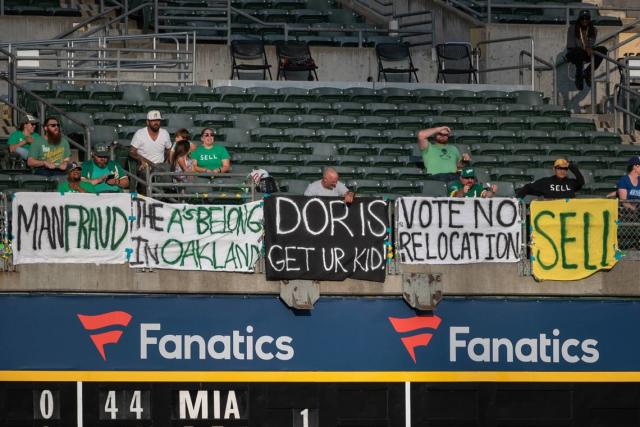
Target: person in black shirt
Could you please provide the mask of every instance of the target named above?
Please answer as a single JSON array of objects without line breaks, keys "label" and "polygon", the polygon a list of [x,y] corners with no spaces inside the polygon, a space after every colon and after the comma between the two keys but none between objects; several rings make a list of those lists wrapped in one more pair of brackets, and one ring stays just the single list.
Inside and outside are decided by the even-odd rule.
[{"label": "person in black shirt", "polygon": [[[606,47],[602,46],[596,46],[597,30],[591,20],[591,15],[589,10],[582,10],[579,15],[575,24],[569,27],[567,35],[567,52],[566,57],[568,61],[574,64],[576,68],[575,83],[577,89],[582,91],[584,87],[583,82],[586,81],[587,85],[591,87],[591,71],[590,62],[594,50],[605,56],[608,51]],[[594,65],[597,70],[603,59],[599,55],[594,58]],[[584,62],[590,63],[584,70]]]},{"label": "person in black shirt", "polygon": [[[517,198],[523,198],[528,195],[541,196],[546,199],[554,199],[571,198],[575,197],[575,193],[583,187],[584,183],[584,178],[575,164],[571,164],[567,159],[557,159],[554,163],[554,176],[542,178],[534,182],[527,184],[516,192]],[[568,170],[575,174],[575,178],[568,178]]]}]

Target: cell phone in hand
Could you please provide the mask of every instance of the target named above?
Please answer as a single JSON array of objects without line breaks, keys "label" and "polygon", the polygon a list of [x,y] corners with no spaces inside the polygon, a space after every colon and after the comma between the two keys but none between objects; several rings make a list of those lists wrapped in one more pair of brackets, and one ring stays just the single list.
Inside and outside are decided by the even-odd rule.
[{"label": "cell phone in hand", "polygon": [[110,174],[105,177],[105,181],[111,180],[115,178],[115,174]]}]

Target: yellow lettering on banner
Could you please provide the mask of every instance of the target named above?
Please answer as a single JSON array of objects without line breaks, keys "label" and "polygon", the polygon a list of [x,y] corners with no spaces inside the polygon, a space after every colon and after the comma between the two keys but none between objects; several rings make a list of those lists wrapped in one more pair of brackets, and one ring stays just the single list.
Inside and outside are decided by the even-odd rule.
[{"label": "yellow lettering on banner", "polygon": [[564,199],[550,201],[533,201],[530,206],[531,216],[531,245],[532,271],[535,278],[539,280],[578,280],[589,276],[597,271],[612,269],[618,259],[617,227],[618,213],[618,200],[602,199]]}]

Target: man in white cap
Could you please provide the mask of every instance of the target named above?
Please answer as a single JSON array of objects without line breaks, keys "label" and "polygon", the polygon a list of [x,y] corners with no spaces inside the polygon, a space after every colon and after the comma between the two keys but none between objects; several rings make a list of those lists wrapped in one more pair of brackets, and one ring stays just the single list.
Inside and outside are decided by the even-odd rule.
[{"label": "man in white cap", "polygon": [[138,162],[138,170],[142,171],[147,167],[151,165],[163,163],[169,160],[169,155],[172,143],[169,134],[166,130],[161,128],[161,124],[162,116],[160,111],[152,110],[147,113],[146,127],[138,130],[134,135],[131,144],[129,156]]}]

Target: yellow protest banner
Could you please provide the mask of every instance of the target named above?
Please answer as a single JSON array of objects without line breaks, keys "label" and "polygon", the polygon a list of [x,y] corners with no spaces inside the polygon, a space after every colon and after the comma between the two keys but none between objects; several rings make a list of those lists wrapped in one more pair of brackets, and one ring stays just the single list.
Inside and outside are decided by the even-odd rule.
[{"label": "yellow protest banner", "polygon": [[617,237],[618,201],[607,199],[563,199],[550,201],[533,201],[530,206],[531,230],[531,251],[532,271],[535,278],[539,280],[578,280],[589,276],[599,270],[612,269],[621,255],[618,250]]}]

